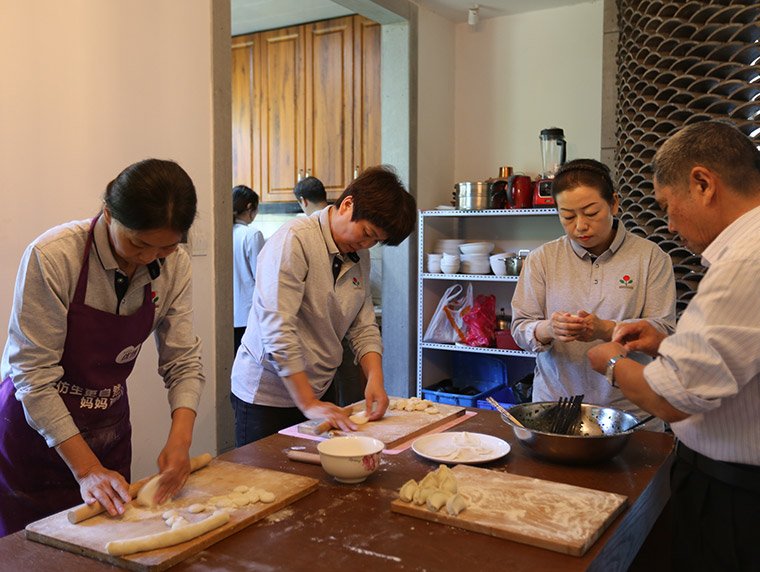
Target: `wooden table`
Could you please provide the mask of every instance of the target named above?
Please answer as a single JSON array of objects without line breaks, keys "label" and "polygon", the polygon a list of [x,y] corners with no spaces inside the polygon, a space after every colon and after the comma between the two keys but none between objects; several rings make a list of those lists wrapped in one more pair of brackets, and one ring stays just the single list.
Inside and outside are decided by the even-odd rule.
[{"label": "wooden table", "polygon": [[[669,497],[668,474],[674,443],[671,435],[640,431],[634,433],[622,453],[609,462],[587,467],[573,467],[547,463],[528,456],[495,411],[481,411],[454,429],[492,434],[508,441],[513,449],[504,459],[484,465],[489,468],[626,495],[630,504],[583,557],[579,558],[393,513],[388,509],[399,487],[410,478],[418,479],[437,465],[408,450],[396,455],[386,455],[380,470],[360,485],[341,485],[325,474],[320,466],[288,461],[282,449],[296,444],[315,451],[317,442],[276,435],[226,453],[220,459],[315,477],[321,481],[319,490],[300,501],[222,541],[171,569],[176,571],[245,570],[319,571],[324,570],[464,570],[471,568],[525,572],[589,570],[627,570]],[[0,539],[0,570],[75,570],[82,572],[115,570],[112,566],[27,540],[22,532]]]}]

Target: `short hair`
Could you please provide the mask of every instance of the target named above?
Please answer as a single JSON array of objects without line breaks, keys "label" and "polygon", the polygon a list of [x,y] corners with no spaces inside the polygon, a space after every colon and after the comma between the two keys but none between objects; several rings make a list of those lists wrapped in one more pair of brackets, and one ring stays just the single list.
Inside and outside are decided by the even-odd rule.
[{"label": "short hair", "polygon": [[327,203],[327,198],[325,188],[322,182],[317,177],[309,176],[298,181],[294,188],[294,194],[299,199],[305,199],[310,202],[321,203]]},{"label": "short hair", "polygon": [[104,196],[104,203],[114,219],[129,229],[141,231],[145,230],[168,229],[184,234],[188,232],[197,214],[197,199],[194,185],[188,174],[176,163],[169,160],[147,159],[128,166],[113,180],[107,185]]},{"label": "short hair", "polygon": [[232,190],[232,202],[233,214],[239,214],[251,208],[255,210],[258,208],[259,200],[258,194],[249,187],[242,185],[237,185]]},{"label": "short hair", "polygon": [[385,165],[369,167],[350,183],[335,203],[338,208],[345,198],[352,197],[353,201],[352,221],[365,220],[373,224],[385,232],[389,237],[381,243],[392,246],[398,245],[410,235],[415,226],[417,214],[416,201],[407,190],[392,167]]},{"label": "short hair", "polygon": [[734,125],[727,121],[711,120],[688,125],[669,138],[656,152],[653,165],[654,180],[659,184],[676,187],[687,184],[689,175],[693,167],[699,165],[709,169],[714,172],[733,190],[739,194],[752,194],[760,189],[760,153],[755,144]]},{"label": "short hair", "polygon": [[608,166],[594,159],[576,159],[560,166],[552,182],[551,192],[555,199],[561,192],[585,186],[597,189],[602,197],[608,204],[613,205],[615,201],[615,190]]}]

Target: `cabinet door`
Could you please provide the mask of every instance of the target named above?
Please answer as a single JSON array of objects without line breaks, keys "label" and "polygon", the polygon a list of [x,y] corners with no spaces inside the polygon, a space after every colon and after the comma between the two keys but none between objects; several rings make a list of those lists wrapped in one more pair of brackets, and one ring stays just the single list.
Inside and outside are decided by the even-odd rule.
[{"label": "cabinet door", "polygon": [[354,173],[357,174],[368,167],[381,164],[381,85],[380,81],[381,69],[381,26],[377,23],[361,16],[354,16],[354,132],[353,139]]},{"label": "cabinet door", "polygon": [[319,178],[324,185],[330,200],[341,194],[352,178],[353,130],[353,17],[346,17],[305,25],[306,43],[306,160],[307,173]]},{"label": "cabinet door", "polygon": [[253,177],[253,127],[252,123],[254,42],[254,34],[234,37],[232,41],[232,111],[231,115],[232,131],[232,177],[233,185],[245,185],[256,189]]},{"label": "cabinet door", "polygon": [[305,171],[305,136],[306,114],[304,80],[306,76],[304,66],[304,26],[298,26],[260,33],[260,45],[261,133],[261,188],[263,201],[293,201],[293,189],[299,177],[299,170]]}]

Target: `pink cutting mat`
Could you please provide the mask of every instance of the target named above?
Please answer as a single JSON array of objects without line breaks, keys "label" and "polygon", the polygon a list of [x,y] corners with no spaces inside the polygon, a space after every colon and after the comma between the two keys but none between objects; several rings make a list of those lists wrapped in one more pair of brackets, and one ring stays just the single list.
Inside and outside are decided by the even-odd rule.
[{"label": "pink cutting mat", "polygon": [[[442,432],[463,422],[477,414],[477,412],[467,410],[464,414],[457,417],[446,423],[433,428],[424,434],[433,434]],[[322,437],[314,435],[299,433],[298,424],[279,431],[279,433],[284,435],[318,441],[322,441],[330,437]],[[420,434],[401,443],[395,449],[386,449],[382,452],[386,454],[397,454],[402,452],[410,447],[413,441],[420,437]]]}]

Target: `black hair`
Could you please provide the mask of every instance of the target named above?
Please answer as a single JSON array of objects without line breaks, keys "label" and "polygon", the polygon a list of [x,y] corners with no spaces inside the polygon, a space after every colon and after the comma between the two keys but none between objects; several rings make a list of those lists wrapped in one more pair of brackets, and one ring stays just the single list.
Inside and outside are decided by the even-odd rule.
[{"label": "black hair", "polygon": [[381,242],[387,245],[396,246],[409,236],[414,228],[417,216],[416,201],[406,190],[398,176],[391,166],[382,165],[368,168],[351,182],[336,202],[334,207],[338,208],[345,198],[351,196],[353,200],[352,221],[366,220],[385,232],[389,238]]},{"label": "black hair", "polygon": [[188,232],[196,216],[197,210],[197,199],[194,185],[190,177],[177,163],[167,160],[147,159],[128,166],[112,181],[108,184],[104,196],[104,202],[112,217],[128,229],[141,231],[167,228],[184,234]]},{"label": "black hair", "polygon": [[242,185],[237,185],[232,190],[232,202],[233,214],[240,214],[251,208],[254,210],[258,210],[259,198],[258,194],[249,187]]},{"label": "black hair", "polygon": [[295,196],[299,199],[305,199],[310,202],[321,203],[327,202],[327,198],[325,188],[322,182],[317,177],[309,176],[298,181],[294,189]]},{"label": "black hair", "polygon": [[613,205],[615,201],[615,191],[609,168],[605,164],[593,159],[576,159],[560,166],[552,182],[552,195],[555,199],[561,192],[574,189],[581,186],[585,186],[597,189],[602,197],[608,204]]}]

